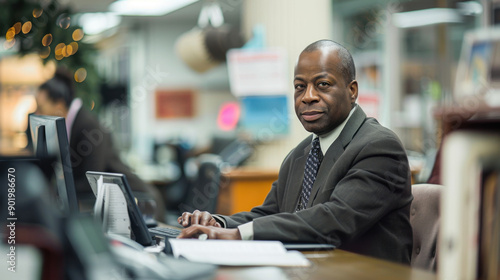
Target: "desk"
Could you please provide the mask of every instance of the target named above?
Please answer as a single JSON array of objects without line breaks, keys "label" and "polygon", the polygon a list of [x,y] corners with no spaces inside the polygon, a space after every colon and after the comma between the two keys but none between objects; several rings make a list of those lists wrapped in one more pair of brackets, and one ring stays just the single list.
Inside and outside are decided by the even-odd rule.
[{"label": "desk", "polygon": [[414,269],[408,266],[381,260],[356,254],[337,249],[332,251],[304,252],[307,258],[313,262],[313,266],[306,268],[257,267],[220,267],[217,272],[215,280],[259,280],[263,279],[284,280],[301,280],[312,279],[316,280],[329,279],[351,280],[364,279],[403,280],[433,280],[437,279],[436,274],[420,269]]},{"label": "desk", "polygon": [[245,167],[235,169],[223,174],[222,174],[219,194],[216,213],[224,215],[232,215],[232,214],[244,211],[249,211],[254,207],[262,204],[264,200],[271,188],[272,184],[278,177],[278,170],[269,170]]}]

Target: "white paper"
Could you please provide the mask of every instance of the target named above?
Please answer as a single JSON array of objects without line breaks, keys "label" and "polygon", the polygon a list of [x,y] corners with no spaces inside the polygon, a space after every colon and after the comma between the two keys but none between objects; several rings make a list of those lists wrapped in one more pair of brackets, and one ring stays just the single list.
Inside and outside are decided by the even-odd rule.
[{"label": "white paper", "polygon": [[231,92],[236,96],[261,95],[271,95],[284,94],[289,91],[289,82],[286,50],[278,48],[270,49],[232,49],[227,52],[227,61]]},{"label": "white paper", "polygon": [[297,251],[287,251],[281,242],[277,241],[243,241],[221,240],[174,239],[169,239],[174,256],[178,258],[183,257],[191,261],[220,265],[235,266],[310,266],[309,260],[301,253]]},{"label": "white paper", "polygon": [[122,191],[118,185],[109,183],[104,183],[102,187],[105,193],[104,198],[105,202],[104,209],[103,225],[105,232],[113,233],[119,235],[129,238],[131,237],[131,232],[130,219],[128,213],[127,202]]}]

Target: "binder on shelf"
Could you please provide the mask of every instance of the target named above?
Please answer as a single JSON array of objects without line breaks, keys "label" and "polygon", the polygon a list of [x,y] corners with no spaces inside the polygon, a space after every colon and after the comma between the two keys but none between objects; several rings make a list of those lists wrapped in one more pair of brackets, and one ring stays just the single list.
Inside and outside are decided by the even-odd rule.
[{"label": "binder on shelf", "polygon": [[479,234],[480,240],[478,270],[478,275],[479,279],[488,280],[496,280],[500,278],[499,269],[500,271],[500,163],[499,168],[495,170],[488,170],[483,174],[482,191],[481,195],[482,199],[481,208],[480,231]]},{"label": "binder on shelf", "polygon": [[481,240],[479,237],[483,205],[483,184],[485,171],[494,170],[500,170],[498,163],[500,156],[500,134],[472,131],[458,131],[448,135],[443,145],[441,168],[443,183],[446,187],[441,198],[441,224],[438,247],[439,254],[437,275],[439,279],[477,279],[479,273],[478,264],[480,244]]}]

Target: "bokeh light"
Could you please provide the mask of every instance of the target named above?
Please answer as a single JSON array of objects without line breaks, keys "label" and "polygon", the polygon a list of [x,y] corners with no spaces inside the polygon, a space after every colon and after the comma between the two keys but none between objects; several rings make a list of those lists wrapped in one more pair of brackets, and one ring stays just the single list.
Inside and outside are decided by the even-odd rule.
[{"label": "bokeh light", "polygon": [[61,60],[65,56],[63,52],[66,46],[64,43],[61,43],[57,44],[54,50],[54,52],[56,60]]},{"label": "bokeh light", "polygon": [[78,50],[78,43],[74,42],[73,42],[69,44],[68,47],[71,46],[71,49],[72,51],[70,55],[71,55],[75,54]]},{"label": "bokeh light", "polygon": [[46,59],[50,54],[51,49],[50,46],[47,46],[45,47],[41,50],[39,54],[42,59]]},{"label": "bokeh light", "polygon": [[75,81],[80,83],[84,81],[85,80],[87,76],[87,72],[85,68],[80,68],[76,70],[74,76]]},{"label": "bokeh light", "polygon": [[48,33],[50,34],[46,34],[42,39],[42,45],[45,46],[49,46],[52,42],[53,38],[52,34]]},{"label": "bokeh light", "polygon": [[40,17],[43,13],[43,9],[39,8],[35,8],[32,13],[33,17],[36,18]]},{"label": "bokeh light", "polygon": [[64,14],[59,15],[56,21],[57,25],[62,28],[65,29],[67,29],[70,25],[71,18],[67,15],[69,14],[62,13]]},{"label": "bokeh light", "polygon": [[72,55],[73,53],[73,49],[71,45],[66,45],[66,46],[63,52],[66,57],[68,57]]},{"label": "bokeh light", "polygon": [[32,24],[31,21],[29,21],[25,22],[22,26],[22,31],[25,35],[26,34],[30,32],[32,28]]},{"label": "bokeh light", "polygon": [[16,22],[13,26],[13,27],[15,30],[15,34],[18,34],[21,30],[22,26],[21,22]]},{"label": "bokeh light", "polygon": [[79,41],[83,38],[84,34],[83,30],[81,29],[77,29],[73,31],[72,35],[72,39],[75,41]]},{"label": "bokeh light", "polygon": [[15,34],[15,30],[14,27],[10,27],[6,33],[6,37],[5,35],[7,41],[10,41],[14,39],[16,32]]},{"label": "bokeh light", "polygon": [[14,39],[13,39],[9,41],[5,40],[7,41],[4,41],[4,49],[7,50],[11,48],[15,45],[16,41],[15,37]]},{"label": "bokeh light", "polygon": [[54,50],[55,54],[58,55],[62,55],[63,53],[63,49],[64,49],[66,45],[64,43],[60,43],[58,44],[57,44]]}]

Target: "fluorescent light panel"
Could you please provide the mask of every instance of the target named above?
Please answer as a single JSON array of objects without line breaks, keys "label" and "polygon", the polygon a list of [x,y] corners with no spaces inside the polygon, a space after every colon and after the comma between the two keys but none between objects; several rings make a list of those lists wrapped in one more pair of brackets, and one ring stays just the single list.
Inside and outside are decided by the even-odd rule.
[{"label": "fluorescent light panel", "polygon": [[443,23],[458,23],[462,21],[461,15],[458,10],[447,8],[433,8],[431,9],[427,9],[407,12],[397,13],[393,14],[392,19],[393,24],[398,27],[402,28],[406,28],[424,26]]},{"label": "fluorescent light panel", "polygon": [[121,22],[121,18],[119,15],[112,13],[85,13],[79,15],[78,20],[79,25],[81,25],[83,29],[85,34],[90,35],[94,35],[118,26]]},{"label": "fluorescent light panel", "polygon": [[109,10],[116,13],[120,15],[137,16],[161,16],[179,9],[198,1],[199,0],[119,0],[110,4]]}]

